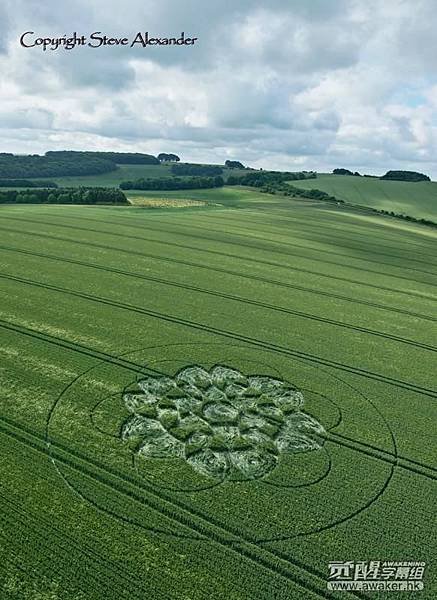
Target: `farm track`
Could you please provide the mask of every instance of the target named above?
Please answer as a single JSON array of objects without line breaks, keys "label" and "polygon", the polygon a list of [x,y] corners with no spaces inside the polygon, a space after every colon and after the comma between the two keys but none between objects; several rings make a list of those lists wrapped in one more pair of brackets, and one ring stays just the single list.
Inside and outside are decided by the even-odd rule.
[{"label": "farm track", "polygon": [[[148,592],[141,584],[141,579],[136,575],[128,571],[125,567],[121,567],[117,562],[99,553],[95,549],[78,542],[65,529],[61,531],[53,525],[53,521],[46,518],[41,514],[35,515],[21,508],[18,501],[12,502],[5,495],[0,495],[0,501],[6,509],[2,510],[0,519],[8,520],[8,511],[15,514],[18,518],[12,518],[9,522],[16,531],[18,522],[27,531],[33,531],[39,539],[46,540],[50,534],[50,549],[48,554],[52,557],[54,548],[56,548],[56,556],[60,554],[73,559],[73,552],[98,566],[98,568],[107,571],[108,584],[102,576],[100,583],[106,589],[106,593],[111,597],[111,581],[115,573],[121,581],[123,586],[127,586],[126,593],[123,593],[123,597],[144,600],[144,594]],[[46,547],[41,543],[38,549],[39,554]],[[164,600],[164,596],[160,596]]]},{"label": "farm track", "polygon": [[148,367],[147,368],[142,365],[98,350],[92,349],[77,343],[66,340],[47,334],[21,326],[18,326],[0,319],[0,327],[7,330],[34,338],[41,341],[48,343],[67,350],[76,352],[84,356],[102,361],[131,371],[135,373],[141,373],[145,375],[156,374],[161,374],[160,372]]},{"label": "farm track", "polygon": [[[330,360],[313,354],[292,349],[273,343],[267,342],[247,336],[174,316],[149,309],[115,301],[108,298],[78,292],[69,289],[36,282],[29,283],[22,279],[26,284],[84,299],[100,304],[109,306],[152,317],[157,319],[236,340],[280,354],[305,360],[311,363],[319,364],[367,378],[437,399],[437,390],[420,386],[365,369]],[[15,328],[27,330],[33,334],[37,331],[15,325],[5,320],[0,320],[0,326],[11,329]],[[108,354],[115,361],[119,360],[126,363],[125,359],[119,359]],[[8,275],[8,279],[20,280]]]},{"label": "farm track", "polygon": [[[65,224],[53,223],[52,226],[87,232],[97,234],[109,235],[138,241],[155,243],[203,252],[231,257],[235,259],[235,254],[231,254],[179,244],[172,242],[157,240],[152,240],[139,236],[126,235],[117,233],[110,231],[98,230]],[[326,278],[365,286],[421,298],[427,298],[431,300],[437,301],[437,297],[428,295],[428,294],[384,287],[338,276],[329,275],[322,272],[286,265],[287,269]],[[225,241],[207,236],[198,236],[188,233],[182,234],[169,230],[155,230],[170,234],[182,235],[186,237],[202,239],[211,242],[215,241],[221,243],[236,246],[240,248],[260,249],[259,244],[246,244],[230,241]],[[353,270],[398,279],[431,287],[437,287],[437,283],[428,283],[405,276],[392,274],[359,267],[353,267]],[[27,222],[38,225],[47,225],[42,221],[27,219],[20,219],[13,217],[2,217],[9,220]],[[35,232],[27,232],[0,227],[1,230],[17,232],[21,234],[32,235],[38,235],[49,238],[54,237],[47,234],[39,234]],[[296,257],[296,254],[275,249],[269,248],[265,251],[284,256]],[[351,267],[342,263],[337,263],[333,261],[319,260],[318,262],[351,269]],[[245,258],[243,259],[262,264],[269,264],[269,261],[265,261],[258,259]],[[284,266],[279,263],[271,262],[272,266]],[[63,240],[59,236],[57,240]],[[315,260],[310,258],[306,257],[309,260]]]},{"label": "farm track", "polygon": [[[371,444],[357,440],[336,432],[329,432],[326,439],[339,445],[342,445],[385,461],[391,464],[394,464],[405,469],[432,479],[437,480],[437,468],[426,464],[377,447]],[[422,468],[421,472],[418,468]]]},{"label": "farm track", "polygon": [[[6,434],[40,453],[50,456],[85,477],[105,487],[124,495],[132,501],[151,506],[155,510],[162,513],[178,526],[182,525],[220,545],[226,550],[237,554],[239,561],[248,560],[267,570],[312,592],[322,598],[337,596],[326,592],[326,581],[325,574],[288,556],[286,560],[274,552],[258,546],[255,541],[242,537],[241,533],[223,525],[214,519],[207,520],[203,515],[173,498],[148,486],[105,466],[87,457],[83,457],[77,452],[51,441],[49,450],[44,439],[17,426],[12,426],[2,418],[0,432]],[[354,597],[365,598],[362,594],[351,592]],[[307,576],[314,578],[318,582],[308,581]]]},{"label": "farm track", "polygon": [[[437,318],[410,311],[363,300],[359,300],[347,296],[283,282],[261,277],[248,275],[244,273],[218,268],[211,267],[196,263],[189,263],[175,259],[169,259],[164,257],[159,260],[178,263],[197,267],[255,281],[259,281],[280,287],[302,291],[321,296],[327,297],[382,310],[387,312],[391,312],[433,322],[437,322]],[[93,266],[93,268],[100,268],[106,271],[139,278],[145,278],[140,274],[113,268],[94,265],[80,261],[43,253],[40,253],[10,246],[0,245],[0,250],[4,250],[37,257],[63,261],[86,266]],[[119,251],[126,252],[124,249]],[[139,253],[135,252],[135,256]],[[73,240],[76,243],[80,243]]]},{"label": "farm track", "polygon": [[[171,281],[164,279],[151,276],[143,275],[81,261],[48,255],[38,254],[38,256],[47,258],[58,261],[77,265],[95,269],[105,272],[115,273],[130,277],[153,282],[177,288],[192,291],[241,303],[255,306],[282,313],[339,327],[370,335],[376,336],[433,352],[437,352],[437,347],[432,345],[371,329],[304,312],[262,302],[243,297],[207,289],[198,286],[194,286]],[[26,284],[40,286],[42,283],[0,272],[0,278],[6,279],[19,282]]]},{"label": "farm track", "polygon": [[[246,235],[237,231],[230,231],[229,222],[226,225],[226,234],[230,234],[239,237],[270,242],[279,245],[294,247],[306,250],[310,252],[316,252],[325,255],[330,255],[344,257],[344,253],[336,252],[331,250],[315,248],[290,242],[279,242],[254,235]],[[69,219],[73,219],[98,223],[105,225],[119,225],[133,229],[143,231],[157,231],[168,233],[169,231],[165,229],[152,227],[145,225],[134,225],[118,220],[103,220],[69,215]],[[353,246],[342,245],[342,248],[363,251],[372,254],[410,261],[437,268],[436,262],[430,262],[418,260],[413,258],[372,251],[368,249],[357,248]],[[347,256],[350,258],[365,262],[409,270],[437,277],[437,273],[421,270],[414,267],[401,266],[391,263],[364,258]],[[208,232],[210,228],[200,225],[190,223],[189,225],[181,224],[175,226],[181,228],[185,231],[195,229]],[[264,227],[262,233],[267,233],[283,235],[288,233],[286,230],[278,228],[278,231],[267,231]],[[169,232],[190,237],[198,237],[188,233],[181,233],[178,231],[171,231]],[[247,221],[240,225],[247,231],[256,231],[252,228],[248,227]],[[168,221],[163,221],[155,217],[153,223],[157,222],[161,224],[168,225]],[[303,254],[293,253],[293,256],[296,256],[311,260],[311,258]],[[208,225],[214,225],[214,221],[211,217],[207,222]],[[298,236],[299,239],[308,239],[303,236]],[[297,233],[292,231],[291,233],[294,237]],[[328,243],[327,241],[321,242],[317,240],[318,243]],[[173,227],[176,225],[169,223]],[[234,229],[239,229],[237,225]],[[339,239],[335,237],[335,242]],[[234,220],[230,226],[233,226]],[[56,226],[58,223],[52,223]]]},{"label": "farm track", "polygon": [[[259,276],[250,275],[233,270],[210,266],[206,264],[186,260],[164,257],[158,254],[146,253],[113,246],[67,238],[34,232],[24,231],[11,228],[0,227],[0,230],[24,235],[76,244],[82,246],[92,247],[140,257],[198,268],[202,268],[214,272],[218,272],[239,277],[294,289],[300,289],[313,292],[313,289],[286,283]],[[265,264],[269,266],[280,267],[285,269],[324,277],[328,279],[337,280],[351,284],[355,284],[374,289],[432,301],[437,301],[436,297],[421,293],[397,289],[319,273],[283,265],[275,262],[249,258],[245,257],[243,260],[257,264]],[[193,248],[194,250],[227,257],[235,259],[235,255],[216,251]],[[188,247],[166,242],[154,242],[168,246],[170,245],[192,249]],[[346,297],[325,292],[322,294],[343,299],[348,299]],[[372,306],[379,306],[374,303],[369,304],[365,301],[358,301],[354,299],[348,300]],[[434,317],[424,317],[425,319],[437,321]],[[414,316],[421,317],[415,313],[408,313]],[[143,241],[148,241],[144,238],[139,238]]]}]

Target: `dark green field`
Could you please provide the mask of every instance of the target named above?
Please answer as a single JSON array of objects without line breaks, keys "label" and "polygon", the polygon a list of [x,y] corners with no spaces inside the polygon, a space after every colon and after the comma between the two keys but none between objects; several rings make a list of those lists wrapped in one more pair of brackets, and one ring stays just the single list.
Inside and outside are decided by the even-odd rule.
[{"label": "dark green field", "polygon": [[[7,206],[0,207],[0,374],[1,492],[0,597],[5,599],[78,600],[302,600],[320,598],[396,598],[397,594],[327,593],[328,562],[336,560],[426,560],[425,589],[418,597],[428,600],[436,598],[435,563],[437,545],[428,532],[435,516],[437,470],[435,453],[437,290],[436,230],[327,204],[282,198],[239,188],[159,193],[167,198],[203,199],[212,207],[152,210],[131,207]],[[181,457],[138,455],[135,439],[122,440],[123,426],[131,416],[125,394],[138,394],[138,381],[162,381],[190,366],[210,370],[221,364],[249,377],[262,376],[288,383],[303,394],[303,411],[323,427],[318,446],[303,452],[280,452],[276,467],[255,477],[219,476],[197,470]],[[284,421],[260,398],[257,410],[270,410],[262,429],[274,440]],[[345,178],[322,177],[307,184],[337,195]],[[100,185],[118,185],[118,172],[89,180]],[[432,214],[432,194],[410,203]],[[274,456],[268,439],[258,446],[262,459]],[[158,405],[169,419],[177,400]],[[88,178],[65,179],[61,184],[76,185]],[[428,184],[399,184],[419,190]],[[356,203],[375,205],[356,194]],[[232,412],[235,401],[220,400]],[[398,184],[379,181],[381,190]],[[129,178],[136,167],[122,169]],[[248,389],[243,397],[260,397]]]}]

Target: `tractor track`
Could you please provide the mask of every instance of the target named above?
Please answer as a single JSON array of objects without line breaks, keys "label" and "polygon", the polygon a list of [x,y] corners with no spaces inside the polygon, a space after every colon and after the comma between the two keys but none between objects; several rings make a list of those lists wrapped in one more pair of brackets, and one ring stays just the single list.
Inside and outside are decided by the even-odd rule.
[{"label": "tractor track", "polygon": [[[148,253],[91,242],[36,232],[22,231],[11,228],[0,227],[0,230],[30,236],[86,246],[144,258],[151,258],[155,260],[192,267],[205,269],[209,271],[216,272],[262,282],[293,289],[299,289],[316,293],[313,289],[282,282],[278,280],[274,280],[260,276],[249,275],[244,273],[197,262],[169,257],[164,257],[159,254]],[[267,265],[324,277],[333,280],[338,280],[347,283],[403,295],[433,302],[437,301],[437,297],[431,296],[418,292],[396,289],[358,281],[306,270],[295,267],[286,266],[270,261],[245,257],[240,259],[250,262]],[[197,248],[191,248],[197,251],[210,253],[235,259],[235,255],[211,250],[201,250]],[[323,295],[347,299],[346,297],[318,291]],[[361,302],[353,300],[360,304],[376,305],[373,303]],[[155,242],[167,245],[180,245],[164,242]],[[424,317],[433,320],[437,320],[432,317]],[[147,240],[140,238],[143,242]]]},{"label": "tractor track", "polygon": [[[106,235],[145,242],[149,242],[207,253],[235,258],[235,254],[227,253],[180,244],[173,242],[158,240],[152,240],[139,236],[126,235],[110,231],[99,230],[65,224],[53,223],[52,226],[88,232],[95,234]],[[286,269],[331,279],[397,293],[437,301],[436,297],[423,293],[385,287],[372,284],[339,276],[329,275],[325,273],[288,265],[285,265]],[[353,267],[354,271],[360,271],[415,283],[436,288],[437,284],[429,283],[403,276],[357,267]],[[9,231],[27,235],[37,235],[48,238],[72,242],[77,241],[43,233],[16,230],[0,226],[0,230]],[[279,263],[244,257],[243,260],[279,267],[285,266]],[[41,226],[47,225],[43,222],[29,219],[20,219],[12,217],[2,217],[9,220],[27,222]],[[222,243],[253,249],[260,249],[259,245],[255,244],[249,245],[230,241]],[[265,251],[295,258],[296,254],[283,252],[275,249],[267,249]],[[215,240],[207,236],[197,236],[188,234],[178,234],[186,237],[204,239],[209,242]],[[317,261],[345,268],[352,268],[347,265],[330,261]],[[175,231],[163,231],[166,233],[178,235]],[[88,245],[90,242],[80,242]],[[120,252],[124,249],[116,249]],[[99,247],[98,243],[93,245]]]},{"label": "tractor track", "polygon": [[[48,258],[59,261],[122,275],[186,290],[192,291],[214,297],[217,297],[290,315],[366,334],[401,343],[433,352],[437,352],[437,347],[432,345],[420,342],[399,336],[344,322],[304,312],[254,300],[251,299],[207,289],[196,286],[178,283],[164,279],[101,266],[90,263],[46,255],[38,255]],[[47,289],[52,289],[61,290],[56,286],[52,286],[26,278],[19,277],[0,272],[0,278],[38,287],[46,286]]]},{"label": "tractor track", "polygon": [[[259,281],[280,287],[302,291],[312,294],[327,297],[374,308],[388,312],[391,312],[433,322],[437,322],[437,318],[407,310],[388,306],[372,302],[324,291],[261,277],[248,275],[244,273],[218,268],[209,267],[201,264],[189,263],[190,265],[251,280]],[[0,245],[0,250],[8,251],[36,257],[62,261],[68,263],[80,265],[141,279],[153,278],[134,272],[126,271],[112,267],[96,265],[91,263],[28,250],[11,246]],[[186,261],[181,261],[165,258],[159,260],[187,264]],[[171,284],[167,280],[162,279],[161,283]],[[173,283],[177,286],[182,284]]]},{"label": "tractor track", "polygon": [[[300,351],[262,340],[178,317],[172,315],[119,302],[106,298],[78,292],[57,286],[34,282],[30,285],[94,302],[101,305],[105,305],[154,318],[179,325],[235,340],[241,341],[253,346],[269,350],[282,355],[303,359],[310,363],[319,364],[366,378],[391,385],[437,399],[437,390],[420,386],[365,369],[339,362],[330,360],[311,353]],[[0,327],[28,331],[27,335],[39,334],[35,330],[16,325],[1,319]],[[126,359],[120,359],[111,355],[106,354],[110,361],[127,363]],[[133,363],[131,370],[139,366]],[[13,279],[18,281],[18,277]]]},{"label": "tractor track", "polygon": [[[50,442],[50,454],[44,438],[22,431],[18,433],[2,419],[3,423],[0,427],[0,432],[5,434],[41,453],[50,456],[68,467],[78,471],[80,475],[90,479],[107,488],[114,490],[130,499],[143,505],[147,504],[173,521],[177,527],[182,525],[220,545],[226,550],[235,553],[242,560],[248,560],[284,579],[312,592],[322,598],[329,597],[335,598],[334,594],[326,594],[324,574],[311,567],[289,557],[280,557],[274,552],[258,546],[255,541],[242,537],[241,533],[214,520],[206,518],[191,507],[186,506],[161,491],[154,490],[152,486],[141,485],[134,479],[121,474],[87,457],[83,457],[76,451],[62,448],[54,442]],[[365,599],[364,595],[351,591],[354,596]],[[310,576],[317,580],[317,584],[304,578]],[[126,488],[127,483],[132,489]]]}]

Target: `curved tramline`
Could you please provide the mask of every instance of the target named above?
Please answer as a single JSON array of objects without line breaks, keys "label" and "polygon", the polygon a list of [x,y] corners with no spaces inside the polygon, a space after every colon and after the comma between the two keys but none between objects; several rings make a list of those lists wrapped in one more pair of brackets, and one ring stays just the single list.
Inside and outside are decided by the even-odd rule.
[{"label": "curved tramline", "polygon": [[[353,445],[353,449],[387,462],[418,473],[425,476],[433,479],[437,478],[433,473],[437,473],[437,468],[407,457],[401,456],[394,452],[349,437],[339,433],[330,433],[325,436],[330,442],[342,445],[346,441]],[[86,349],[81,345],[64,341],[45,334],[39,334],[43,340],[92,357],[100,361],[107,362],[143,375],[161,376],[165,375],[162,371],[148,367],[144,367],[140,364],[121,357],[114,357],[110,355],[89,349]],[[12,423],[6,418],[0,416],[0,420],[13,426],[23,428],[17,423]],[[34,436],[35,433],[25,428],[23,430]],[[422,467],[421,472],[414,468],[414,466]],[[20,328],[11,328],[12,330],[20,332]],[[336,423],[336,427],[340,424],[341,420]],[[65,449],[67,447],[60,445]],[[95,367],[90,367],[90,370]]]},{"label": "curved tramline", "polygon": [[[23,231],[10,228],[0,227],[0,229],[7,232],[25,234],[23,235],[72,243],[80,245],[110,250],[130,255],[156,259],[156,260],[206,269],[212,271],[220,272],[254,280],[281,285],[281,282],[258,276],[250,275],[236,271],[216,267],[212,267],[206,264],[186,260],[164,257],[162,255],[143,252],[92,242],[86,242],[64,237],[35,232]],[[436,296],[420,292],[415,292],[397,288],[392,288],[373,284],[366,282],[321,273],[287,265],[286,269],[292,271],[300,272],[350,284],[354,284],[382,291],[392,292],[397,294],[409,296],[413,298],[420,298],[435,302],[437,301]],[[245,256],[243,260],[256,263],[279,267],[283,265],[269,261],[247,258]],[[236,259],[233,254],[226,253],[209,250],[203,250],[203,252],[224,256]],[[200,251],[195,247],[188,247],[173,243],[153,241],[153,243],[160,243],[167,246],[170,245]],[[98,231],[90,230],[86,230],[92,233],[99,233]],[[110,234],[122,237],[127,237],[120,234]],[[144,237],[139,239],[146,241]],[[432,284],[429,285],[436,287]]]},{"label": "curved tramline", "polygon": [[[170,315],[124,303],[118,302],[105,298],[78,292],[57,286],[52,286],[47,284],[32,282],[34,286],[78,297],[98,303],[142,314],[162,320],[200,330],[225,337],[248,343],[248,344],[271,350],[278,353],[293,356],[354,374],[422,394],[437,399],[437,390],[430,389],[381,374],[335,361],[328,360],[316,355],[284,347],[279,345],[229,331],[223,330]],[[0,327],[13,328],[17,326],[0,319]],[[18,326],[18,329],[29,329]],[[18,277],[13,280],[19,281]]]},{"label": "curved tramline", "polygon": [[[426,261],[416,257],[422,257],[435,258],[433,253],[423,253],[423,244],[402,239],[402,245],[413,245],[422,251],[414,253],[414,257],[376,251],[374,247],[369,245],[369,233],[360,233],[356,231],[357,223],[354,224],[353,236],[349,237],[344,235],[345,227],[334,225],[325,219],[324,224],[320,225],[315,224],[312,218],[309,225],[308,219],[290,218],[285,211],[280,220],[280,224],[276,225],[274,230],[267,230],[273,235],[277,234],[282,235],[286,234],[313,241],[324,243],[324,239],[312,238],[308,234],[323,232],[330,235],[325,241],[329,239],[332,244],[334,234],[334,243],[341,242],[341,247],[364,252],[370,255],[379,255],[406,260],[429,266],[436,266],[435,262]],[[245,218],[237,220],[233,214],[231,224],[238,223],[247,231],[259,231],[259,227],[254,230],[253,223],[258,223],[263,229],[267,215],[260,212],[244,211]],[[229,215],[224,216],[215,211],[212,219],[204,219],[196,218],[196,222],[204,223],[207,228],[211,226],[225,226],[228,231]],[[356,243],[359,237],[365,238],[366,245],[361,247],[353,246],[344,246],[343,241]],[[392,247],[387,244],[387,228],[385,228],[384,233],[380,240],[388,248]],[[288,223],[298,226],[284,230],[284,223]],[[141,229],[142,227],[123,223],[127,226]],[[398,239],[395,250],[401,250]],[[404,248],[405,253],[411,253],[411,248]],[[152,215],[152,222],[160,219]],[[374,241],[374,231],[372,231],[372,241]],[[128,220],[128,216],[123,218],[124,222]],[[250,212],[250,221],[246,216]],[[112,220],[104,223],[116,223]],[[254,215],[260,218],[254,220]],[[270,226],[275,224],[269,221]],[[323,213],[318,215],[323,218]],[[341,217],[341,213],[335,216]],[[237,216],[241,213],[236,211]],[[269,219],[273,216],[268,214]],[[396,239],[391,241],[396,243]],[[369,262],[378,262],[370,260]]]},{"label": "curved tramline", "polygon": [[[6,496],[0,494],[0,503],[4,505],[0,519],[7,522],[8,520],[24,529],[27,535],[33,531],[39,536],[49,538],[51,549],[45,551],[48,556],[52,556],[53,548],[55,548],[58,557],[63,555],[71,560],[73,553],[84,556],[98,568],[105,571],[105,577],[100,577],[99,585],[104,588],[105,593],[109,595],[112,587],[117,580],[121,580],[126,588],[124,595],[127,598],[135,598],[142,600],[150,590],[142,584],[134,574],[121,567],[117,562],[104,555],[92,548],[78,543],[76,539],[63,529],[56,528],[53,523],[40,514],[36,515],[27,510],[22,510],[16,498],[14,503]],[[44,552],[44,547],[41,543],[40,552]],[[160,593],[160,597],[164,600],[165,596]]]},{"label": "curved tramline", "polygon": [[[191,513],[186,505],[182,505],[174,499],[164,498],[162,491],[154,498],[157,493],[148,489],[144,496],[146,488],[144,482],[140,485],[129,477],[112,471],[94,461],[90,461],[89,457],[79,457],[77,453],[66,449],[56,452],[57,443],[50,441],[50,447],[52,455],[56,454],[56,460],[107,487],[125,495],[131,501],[149,505],[174,520],[175,524],[187,526],[201,535],[210,539],[224,547],[225,551],[230,551],[237,554],[240,560],[248,560],[256,562],[259,567],[267,569],[276,575],[292,581],[305,589],[309,589],[322,598],[326,597],[326,591],[322,585],[323,581],[323,574],[312,568],[299,562],[277,556],[276,552],[270,550],[257,548],[256,541],[243,539],[238,532],[227,529],[220,523],[213,521],[209,522],[196,513]],[[47,453],[48,449],[42,439],[26,432],[25,436],[31,435],[34,441],[27,441],[25,437],[13,433],[13,429],[10,425],[10,435],[23,442],[28,444],[37,451]],[[106,479],[94,472],[94,467],[102,472],[106,472],[110,479]],[[304,579],[309,576],[314,577],[318,584]],[[353,597],[364,598],[362,594],[352,592]],[[131,486],[132,491],[124,490],[123,485]],[[286,564],[294,568],[296,572],[291,572]],[[133,489],[139,489],[143,492],[139,495]],[[302,577],[300,571],[308,573]],[[327,597],[337,598],[331,593]],[[172,508],[166,508],[170,502]],[[187,511],[188,518],[182,511]],[[92,465],[92,470],[86,465]],[[67,455],[62,455],[65,450]],[[275,558],[273,563],[271,557]]]}]

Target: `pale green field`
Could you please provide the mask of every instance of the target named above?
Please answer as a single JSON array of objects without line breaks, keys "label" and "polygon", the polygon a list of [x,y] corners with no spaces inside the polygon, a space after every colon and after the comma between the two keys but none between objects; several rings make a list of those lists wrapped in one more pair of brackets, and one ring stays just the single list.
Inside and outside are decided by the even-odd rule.
[{"label": "pale green field", "polygon": [[308,189],[320,189],[349,203],[405,214],[417,218],[424,218],[430,220],[437,221],[437,182],[420,182],[416,183],[393,181],[382,181],[378,179],[327,174],[319,174],[316,179],[291,182],[297,187]]}]

